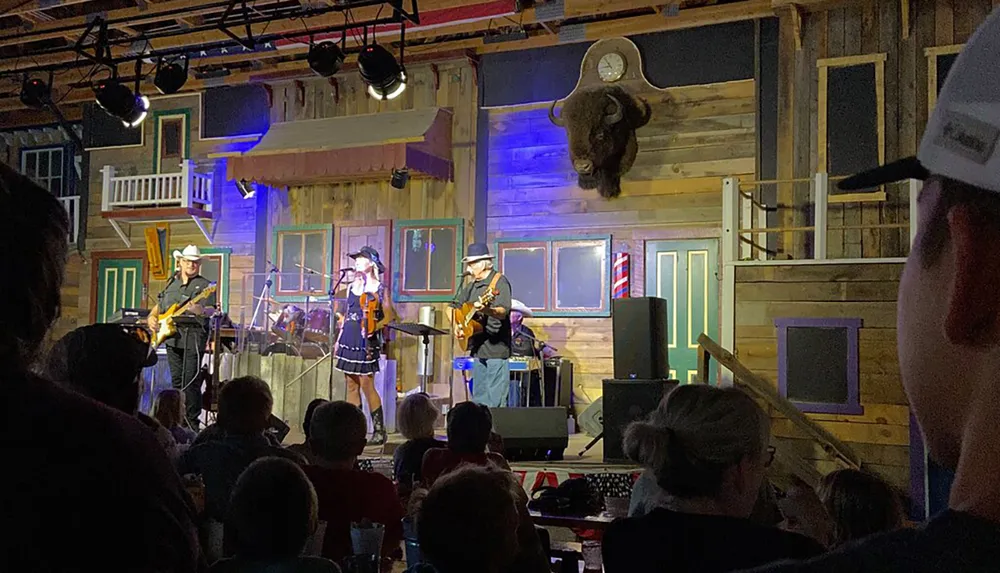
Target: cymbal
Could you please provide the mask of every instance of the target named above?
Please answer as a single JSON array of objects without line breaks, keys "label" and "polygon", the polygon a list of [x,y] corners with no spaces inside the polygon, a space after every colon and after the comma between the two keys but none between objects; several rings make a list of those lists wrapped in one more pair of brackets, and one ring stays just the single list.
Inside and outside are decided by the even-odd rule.
[{"label": "cymbal", "polygon": [[266,302],[270,304],[279,305],[279,306],[285,304],[272,298],[272,297],[266,295],[263,297],[259,297],[255,296],[251,297],[255,300],[260,300]]}]

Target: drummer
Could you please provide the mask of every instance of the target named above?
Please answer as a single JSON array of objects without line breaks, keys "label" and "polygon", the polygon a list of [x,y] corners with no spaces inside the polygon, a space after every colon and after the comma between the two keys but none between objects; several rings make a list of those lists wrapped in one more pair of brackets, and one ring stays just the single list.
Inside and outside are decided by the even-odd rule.
[{"label": "drummer", "polygon": [[[542,341],[538,340],[533,330],[523,324],[523,319],[532,317],[533,313],[525,304],[516,299],[512,299],[510,315],[512,332],[512,355],[516,357],[533,357],[542,360],[553,356],[557,353]],[[530,406],[541,406],[540,377],[538,371],[532,371],[530,378]],[[512,382],[519,382],[512,374]]]}]

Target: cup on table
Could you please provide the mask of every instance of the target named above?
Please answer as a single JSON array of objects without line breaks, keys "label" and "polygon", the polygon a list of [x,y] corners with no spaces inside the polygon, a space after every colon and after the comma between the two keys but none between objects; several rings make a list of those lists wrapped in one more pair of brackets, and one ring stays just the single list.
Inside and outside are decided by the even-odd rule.
[{"label": "cup on table", "polygon": [[603,560],[600,540],[584,540],[582,543],[582,554],[584,563],[584,567],[583,571],[586,573],[603,571]]},{"label": "cup on table", "polygon": [[367,555],[381,556],[381,552],[384,535],[384,525],[379,523],[367,522],[357,523],[352,521],[350,530],[353,553],[360,556]]},{"label": "cup on table", "polygon": [[605,496],[605,507],[608,515],[613,518],[624,518],[628,516],[630,501],[630,497],[615,497]]}]

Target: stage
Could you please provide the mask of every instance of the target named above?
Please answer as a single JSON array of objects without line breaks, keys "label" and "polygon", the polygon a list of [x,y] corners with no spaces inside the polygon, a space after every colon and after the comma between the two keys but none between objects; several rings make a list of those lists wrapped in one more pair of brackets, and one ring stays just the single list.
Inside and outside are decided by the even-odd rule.
[{"label": "stage", "polygon": [[[603,441],[599,442],[582,457],[578,455],[593,438],[583,433],[569,435],[569,446],[565,452],[563,460],[545,461],[519,461],[511,463],[511,467],[522,486],[529,493],[538,486],[546,485],[555,486],[569,478],[584,477],[604,496],[627,497],[631,491],[631,485],[641,471],[641,467],[635,464],[605,463],[603,459]],[[405,441],[400,434],[391,434],[387,443],[383,446],[371,446],[366,448],[360,462],[363,468],[390,475],[392,470],[392,456],[395,449]],[[287,439],[285,443],[294,443],[302,440],[301,435]]]}]

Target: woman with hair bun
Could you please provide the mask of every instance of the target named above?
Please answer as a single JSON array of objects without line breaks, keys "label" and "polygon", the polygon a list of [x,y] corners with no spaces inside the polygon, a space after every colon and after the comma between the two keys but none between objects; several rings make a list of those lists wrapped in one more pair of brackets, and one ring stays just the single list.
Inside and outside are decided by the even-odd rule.
[{"label": "woman with hair bun", "polygon": [[685,384],[671,391],[647,420],[632,423],[625,432],[624,448],[630,458],[646,467],[666,494],[662,507],[653,509],[646,515],[617,521],[608,528],[602,544],[606,573],[632,572],[717,573],[753,567],[784,559],[804,559],[823,553],[823,547],[807,537],[756,524],[749,519],[774,452],[769,446],[770,420],[758,404],[740,389]]}]

